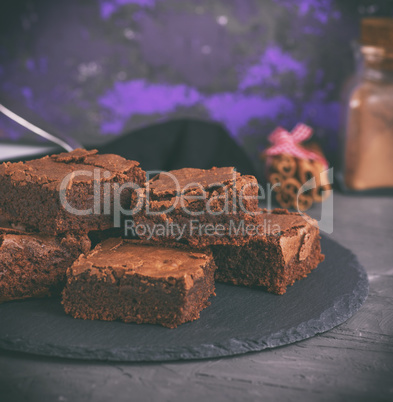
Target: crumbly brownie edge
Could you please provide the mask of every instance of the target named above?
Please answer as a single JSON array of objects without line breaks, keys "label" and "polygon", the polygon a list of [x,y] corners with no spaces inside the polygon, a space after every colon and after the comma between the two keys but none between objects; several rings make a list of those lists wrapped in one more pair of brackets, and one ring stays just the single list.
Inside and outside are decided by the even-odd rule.
[{"label": "crumbly brownie edge", "polygon": [[[285,293],[288,287],[294,284],[298,280],[304,278],[324,260],[324,256],[321,252],[320,241],[320,237],[316,235],[309,256],[300,262],[297,258],[292,259],[288,264],[285,264],[282,256],[278,253],[275,245],[265,245],[265,253],[259,242],[248,245],[241,252],[241,247],[231,246],[217,246],[212,248],[215,261],[218,268],[215,275],[216,282],[229,283],[251,287],[261,287],[269,292],[281,295]],[[249,261],[245,260],[245,252],[249,254]]]}]

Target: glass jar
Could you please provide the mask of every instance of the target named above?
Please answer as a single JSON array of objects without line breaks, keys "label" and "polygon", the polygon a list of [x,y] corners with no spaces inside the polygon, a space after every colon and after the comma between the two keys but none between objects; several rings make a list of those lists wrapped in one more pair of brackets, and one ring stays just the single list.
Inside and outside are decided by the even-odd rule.
[{"label": "glass jar", "polygon": [[345,187],[352,190],[365,190],[383,188],[393,188],[393,49],[388,48],[393,46],[393,19],[365,19],[362,26],[362,41],[361,52],[363,61],[348,97],[345,123],[344,160],[342,165]]}]

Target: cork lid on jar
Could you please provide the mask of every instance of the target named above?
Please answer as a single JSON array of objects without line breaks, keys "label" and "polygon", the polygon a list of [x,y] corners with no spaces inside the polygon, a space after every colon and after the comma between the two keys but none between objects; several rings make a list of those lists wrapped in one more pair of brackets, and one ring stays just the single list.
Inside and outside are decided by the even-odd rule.
[{"label": "cork lid on jar", "polygon": [[373,65],[385,69],[393,70],[393,18],[367,18],[362,19],[361,30],[361,40],[362,52],[368,65]]},{"label": "cork lid on jar", "polygon": [[361,44],[364,46],[368,46],[382,48],[389,51],[389,52],[393,52],[393,18],[366,18],[362,19],[361,32]]}]

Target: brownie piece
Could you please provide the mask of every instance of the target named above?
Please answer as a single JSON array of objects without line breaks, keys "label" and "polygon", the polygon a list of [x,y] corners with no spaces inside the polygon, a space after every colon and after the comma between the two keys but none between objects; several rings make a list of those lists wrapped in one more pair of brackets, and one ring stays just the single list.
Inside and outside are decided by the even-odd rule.
[{"label": "brownie piece", "polygon": [[77,236],[67,235],[63,237],[53,237],[48,235],[27,233],[19,230],[7,228],[0,228],[0,303],[7,301],[32,297],[41,297],[59,295],[64,286],[66,271],[80,255],[90,250],[90,242],[87,236]]},{"label": "brownie piece", "polygon": [[[22,224],[29,228],[53,235],[70,231],[81,233],[86,233],[91,230],[101,230],[113,227],[114,189],[126,183],[131,182],[141,185],[145,183],[145,172],[138,167],[139,163],[127,160],[119,156],[110,154],[101,155],[95,150],[90,151],[78,149],[68,153],[62,153],[27,162],[7,163],[0,164],[0,186],[2,190],[0,196],[0,213],[8,220],[16,224]],[[67,175],[69,179],[64,190],[68,204],[77,211],[86,210],[86,215],[75,214],[66,210],[60,200],[60,186]],[[132,188],[126,188],[121,192],[119,204],[127,208],[131,201]],[[107,208],[104,209],[105,200],[109,200]]]},{"label": "brownie piece", "polygon": [[108,320],[119,320],[128,322],[161,324],[166,327],[173,328],[183,323],[199,318],[200,311],[209,305],[208,298],[214,294],[214,272],[216,268],[210,250],[202,252],[187,248],[163,247],[137,240],[128,240],[111,238],[101,243],[86,256],[81,256],[67,272],[67,284],[63,292],[63,304],[66,312],[76,318]]},{"label": "brownie piece", "polygon": [[243,176],[232,167],[226,167],[207,170],[188,168],[161,173],[150,180],[146,186],[133,194],[133,206],[136,211],[134,218],[127,227],[130,233],[134,232],[142,239],[169,242],[175,240],[200,248],[213,244],[225,244],[231,236],[225,235],[216,235],[216,226],[224,226],[224,232],[228,229],[229,223],[233,217],[244,217],[258,210],[258,196],[259,188],[255,176]]},{"label": "brownie piece", "polygon": [[249,286],[261,286],[271,293],[284,294],[288,286],[292,285],[295,281],[305,277],[323,261],[324,257],[321,253],[319,230],[316,221],[308,217],[309,223],[299,213],[291,213],[282,209],[275,209],[270,212],[266,211],[252,218],[252,224],[259,228],[243,247],[237,245],[227,246],[213,246],[212,249],[217,269],[215,277],[217,281]]}]

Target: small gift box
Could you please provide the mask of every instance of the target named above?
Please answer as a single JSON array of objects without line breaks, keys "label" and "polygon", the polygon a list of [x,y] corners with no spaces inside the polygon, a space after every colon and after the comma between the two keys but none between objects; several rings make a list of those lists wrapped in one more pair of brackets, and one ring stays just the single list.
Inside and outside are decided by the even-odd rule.
[{"label": "small gift box", "polygon": [[269,136],[269,141],[273,144],[261,154],[266,166],[266,175],[275,193],[277,202],[284,208],[293,208],[304,211],[310,208],[313,202],[321,202],[329,196],[331,192],[331,184],[328,178],[328,163],[321,150],[316,144],[304,146],[301,143],[312,136],[313,130],[308,126],[304,124],[299,124],[290,132],[280,127],[276,128]]}]

